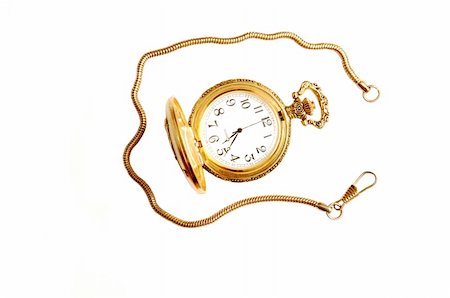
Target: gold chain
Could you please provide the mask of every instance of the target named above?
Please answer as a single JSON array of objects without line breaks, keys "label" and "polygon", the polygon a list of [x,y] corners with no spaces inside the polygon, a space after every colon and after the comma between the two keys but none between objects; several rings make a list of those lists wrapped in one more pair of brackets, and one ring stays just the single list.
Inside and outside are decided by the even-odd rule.
[{"label": "gold chain", "polygon": [[[147,195],[150,204],[154,211],[164,218],[182,227],[198,227],[210,224],[232,211],[247,205],[264,202],[289,202],[305,204],[318,208],[326,212],[329,217],[333,219],[339,218],[342,213],[342,209],[344,205],[363,191],[373,186],[376,182],[376,176],[371,172],[364,172],[350,187],[351,191],[348,190],[341,199],[329,205],[316,201],[302,197],[278,195],[268,195],[252,197],[237,201],[223,208],[209,217],[199,220],[189,221],[181,219],[169,213],[160,207],[157,202],[152,190],[145,180],[140,177],[134,170],[130,161],[130,156],[134,147],[138,144],[146,129],[147,121],[145,112],[138,98],[138,93],[142,80],[145,63],[151,58],[167,54],[182,48],[194,45],[210,43],[217,44],[231,44],[238,43],[251,38],[266,40],[272,40],[284,38],[291,39],[304,48],[315,50],[328,49],[337,52],[341,59],[344,70],[352,81],[356,83],[363,92],[363,96],[373,88],[377,90],[379,97],[379,92],[374,85],[368,85],[357,76],[350,66],[347,56],[343,49],[337,45],[329,43],[321,43],[315,44],[307,42],[295,34],[290,32],[282,32],[271,34],[267,34],[254,32],[250,32],[239,36],[230,38],[207,37],[191,39],[176,43],[168,47],[148,52],[143,55],[138,62],[136,78],[131,93],[131,98],[139,116],[140,122],[137,132],[126,147],[123,156],[124,165],[131,178],[139,184]],[[355,185],[364,174],[372,174],[375,179],[373,183],[358,193]],[[331,215],[336,211],[338,215]]]}]

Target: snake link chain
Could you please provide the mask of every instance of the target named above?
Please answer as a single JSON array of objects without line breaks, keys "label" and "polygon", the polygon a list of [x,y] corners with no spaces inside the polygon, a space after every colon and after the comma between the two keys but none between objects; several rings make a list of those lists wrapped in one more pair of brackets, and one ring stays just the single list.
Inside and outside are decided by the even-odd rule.
[{"label": "snake link chain", "polygon": [[[167,47],[145,53],[138,62],[136,78],[134,82],[131,94],[131,98],[139,116],[140,122],[137,132],[126,146],[123,156],[124,165],[129,175],[144,191],[153,210],[164,218],[182,227],[198,227],[207,225],[214,222],[228,213],[244,206],[264,202],[287,202],[304,204],[312,206],[324,211],[333,219],[339,218],[342,213],[343,204],[349,201],[346,195],[354,197],[358,195],[356,189],[346,193],[343,198],[329,205],[310,199],[296,196],[274,195],[267,195],[251,197],[237,201],[225,207],[208,217],[198,220],[189,221],[181,219],[166,211],[158,205],[154,194],[149,184],[135,172],[130,161],[130,157],[133,149],[138,143],[142,137],[146,129],[147,121],[145,112],[138,98],[139,89],[141,85],[145,63],[152,58],[170,53],[179,49],[190,46],[209,43],[216,44],[235,44],[251,38],[265,40],[272,40],[286,38],[294,41],[303,48],[314,50],[319,50],[326,49],[335,51],[341,59],[344,70],[351,80],[356,83],[365,95],[374,86],[366,84],[358,77],[350,66],[347,55],[340,46],[329,43],[310,43],[305,41],[296,34],[289,32],[281,32],[272,34],[268,34],[255,32],[249,32],[242,35],[229,38],[207,37],[191,39],[179,42]],[[339,211],[339,215],[334,217],[330,215],[335,210]],[[360,177],[366,173],[374,174],[370,172],[365,172]],[[350,188],[356,187],[353,184]]]}]

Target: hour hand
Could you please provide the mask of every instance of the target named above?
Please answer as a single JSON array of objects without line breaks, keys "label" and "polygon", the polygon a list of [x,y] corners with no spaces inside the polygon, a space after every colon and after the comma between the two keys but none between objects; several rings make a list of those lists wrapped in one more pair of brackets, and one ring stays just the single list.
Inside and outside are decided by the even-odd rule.
[{"label": "hour hand", "polygon": [[225,140],[223,143],[223,144],[231,140],[231,138],[232,138],[237,134],[239,133],[238,130],[234,132],[233,132],[231,136],[228,137],[226,131],[225,132],[226,139]]},{"label": "hour hand", "polygon": [[239,134],[240,132],[241,134],[242,130],[240,127],[238,130],[234,132],[232,136],[229,138],[233,138],[233,139],[230,145],[229,144],[229,149],[235,141],[237,137]]},{"label": "hour hand", "polygon": [[235,141],[237,137],[237,134],[235,134],[233,139],[228,148],[230,148]]}]

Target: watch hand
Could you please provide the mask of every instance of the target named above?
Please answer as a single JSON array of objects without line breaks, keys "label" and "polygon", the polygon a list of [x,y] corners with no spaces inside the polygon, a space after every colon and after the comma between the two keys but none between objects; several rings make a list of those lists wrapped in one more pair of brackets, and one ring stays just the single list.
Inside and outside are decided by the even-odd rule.
[{"label": "watch hand", "polygon": [[235,131],[231,136],[227,137],[223,143],[222,144],[226,143],[227,142],[232,138],[233,138],[236,133]]},{"label": "watch hand", "polygon": [[241,128],[237,128],[239,129],[235,131],[236,132],[232,134],[234,134],[234,138],[228,148],[231,148],[232,144],[234,143],[236,139],[240,132],[241,134],[242,130]]},{"label": "watch hand", "polygon": [[235,141],[237,137],[242,131],[242,130],[243,129],[239,128],[234,132],[233,132],[231,136],[227,138],[227,139],[224,143],[228,141],[232,138],[233,138],[233,139],[227,148],[224,148],[225,152],[224,156],[226,156],[226,154],[230,151],[231,147]]},{"label": "watch hand", "polygon": [[260,120],[260,121],[254,123],[244,127],[243,129],[242,127],[242,130],[257,124],[263,121],[264,120]]},{"label": "watch hand", "polygon": [[233,132],[231,136],[226,139],[223,143],[223,144],[227,142],[236,135],[242,131],[243,130],[239,128],[239,129]]},{"label": "watch hand", "polygon": [[235,141],[238,135],[239,134],[236,134],[233,139],[228,148],[231,148],[232,145]]}]

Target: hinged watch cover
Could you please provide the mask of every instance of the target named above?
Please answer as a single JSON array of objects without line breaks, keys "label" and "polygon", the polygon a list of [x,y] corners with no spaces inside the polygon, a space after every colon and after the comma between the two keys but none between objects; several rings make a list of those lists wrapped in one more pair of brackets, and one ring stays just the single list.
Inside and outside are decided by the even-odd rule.
[{"label": "hinged watch cover", "polygon": [[175,97],[171,97],[168,101],[166,107],[166,115],[165,126],[171,146],[177,161],[188,181],[195,190],[200,193],[204,193],[206,190],[206,184],[203,167],[203,160],[197,147],[192,128],[189,126],[182,109],[180,105]]}]

